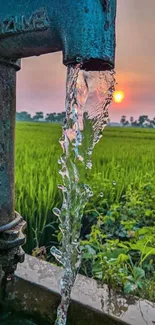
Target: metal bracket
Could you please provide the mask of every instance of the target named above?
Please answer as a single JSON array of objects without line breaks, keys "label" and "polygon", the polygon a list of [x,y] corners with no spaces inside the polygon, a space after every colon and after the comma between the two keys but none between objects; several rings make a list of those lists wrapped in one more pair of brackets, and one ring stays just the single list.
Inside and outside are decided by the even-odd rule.
[{"label": "metal bracket", "polygon": [[26,223],[20,215],[16,212],[15,213],[15,218],[12,222],[7,225],[0,227],[0,264],[6,276],[13,274],[16,269],[17,265],[18,262],[22,263],[24,260],[24,252],[21,247],[25,242],[25,236],[23,232],[26,226]]}]

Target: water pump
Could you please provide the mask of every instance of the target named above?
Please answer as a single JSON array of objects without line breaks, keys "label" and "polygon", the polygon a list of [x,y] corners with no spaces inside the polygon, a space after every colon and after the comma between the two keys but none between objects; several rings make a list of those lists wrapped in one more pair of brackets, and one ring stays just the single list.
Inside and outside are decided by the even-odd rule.
[{"label": "water pump", "polygon": [[24,254],[21,248],[25,241],[25,237],[22,232],[25,227],[25,223],[20,215],[14,211],[14,156],[15,124],[16,100],[16,73],[20,68],[20,59],[25,57],[36,56],[47,53],[62,51],[63,55],[63,63],[66,65],[80,63],[83,69],[88,70],[109,70],[114,68],[115,52],[115,28],[116,6],[116,0],[19,0],[0,0],[0,267],[7,275],[12,274],[16,268],[18,262],[22,262],[24,258]]}]

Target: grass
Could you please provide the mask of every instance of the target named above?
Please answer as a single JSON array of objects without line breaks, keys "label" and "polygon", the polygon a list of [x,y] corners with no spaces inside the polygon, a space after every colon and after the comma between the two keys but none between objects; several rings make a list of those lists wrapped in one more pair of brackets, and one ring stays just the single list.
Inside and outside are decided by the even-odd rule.
[{"label": "grass", "polygon": [[44,238],[46,238],[47,232],[47,224],[50,224],[51,234],[47,239],[46,243],[51,240],[53,232],[55,229],[55,219],[52,212],[53,207],[60,204],[60,194],[57,190],[58,166],[57,161],[61,151],[58,143],[58,139],[61,133],[60,126],[47,124],[21,123],[17,123],[16,142],[16,208],[21,214],[27,222],[28,229],[27,233],[28,237],[26,249],[30,254],[34,247],[39,246],[44,244]]},{"label": "grass", "polygon": [[[57,162],[61,154],[61,149],[58,141],[61,135],[61,126],[57,124],[51,124],[18,122],[16,129],[16,210],[21,213],[28,225],[27,232],[28,238],[26,248],[27,252],[31,253],[33,248],[38,247],[43,245],[50,246],[57,240],[55,230],[58,228],[57,221],[54,216],[52,210],[54,206],[61,207],[61,193],[57,188],[57,184],[61,183],[61,178],[58,172],[59,166]],[[121,128],[117,128],[107,127],[104,132],[104,135],[101,141],[96,147],[93,154],[93,169],[89,178],[89,183],[92,187],[94,195],[90,203],[86,208],[87,212],[96,206],[100,205],[101,198],[100,194],[102,191],[108,206],[120,201],[122,196],[126,193],[128,186],[132,183],[135,188],[143,182],[144,176],[148,174],[153,184],[155,184],[155,131],[151,129]]]}]

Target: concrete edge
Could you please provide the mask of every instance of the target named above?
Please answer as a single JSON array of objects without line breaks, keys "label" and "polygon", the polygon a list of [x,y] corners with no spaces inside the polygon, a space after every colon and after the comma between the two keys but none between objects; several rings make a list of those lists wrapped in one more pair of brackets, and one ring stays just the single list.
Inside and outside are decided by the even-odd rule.
[{"label": "concrete edge", "polygon": [[[95,325],[101,324],[112,325],[119,325],[123,324],[134,325],[153,325],[155,322],[155,304],[147,301],[137,299],[133,297],[127,299],[124,297],[113,293],[109,294],[107,286],[102,287],[94,280],[78,274],[75,285],[72,291],[72,302],[70,308],[69,317],[71,324],[78,325]],[[8,300],[13,307],[17,310],[21,310],[25,312],[34,313],[39,313],[41,317],[45,318],[52,325],[56,316],[56,310],[60,300],[59,285],[63,272],[61,268],[39,259],[26,255],[25,261],[23,264],[19,264],[16,273],[16,278],[15,282],[8,285],[7,292]]]}]

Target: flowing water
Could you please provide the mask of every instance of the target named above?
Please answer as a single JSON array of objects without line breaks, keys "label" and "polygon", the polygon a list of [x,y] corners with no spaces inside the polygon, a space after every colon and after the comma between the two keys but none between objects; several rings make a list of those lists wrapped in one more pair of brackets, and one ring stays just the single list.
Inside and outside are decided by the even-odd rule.
[{"label": "flowing water", "polygon": [[69,307],[71,291],[73,286],[80,266],[81,256],[79,245],[80,239],[81,221],[84,209],[89,199],[93,194],[90,186],[85,183],[92,165],[92,152],[95,145],[102,136],[102,132],[108,121],[108,107],[111,102],[114,88],[114,71],[98,72],[87,72],[80,69],[82,65],[78,64],[75,66],[69,66],[67,74],[66,97],[66,119],[63,128],[63,133],[60,141],[63,151],[63,153],[59,161],[61,168],[60,173],[62,177],[62,185],[57,186],[61,189],[63,196],[63,202],[61,210],[54,208],[54,213],[58,216],[60,223],[60,228],[62,236],[62,247],[61,251],[54,247],[51,248],[51,252],[64,268],[64,275],[61,281],[61,303],[58,308],[57,315],[57,319],[55,325],[66,325],[68,307]]}]

